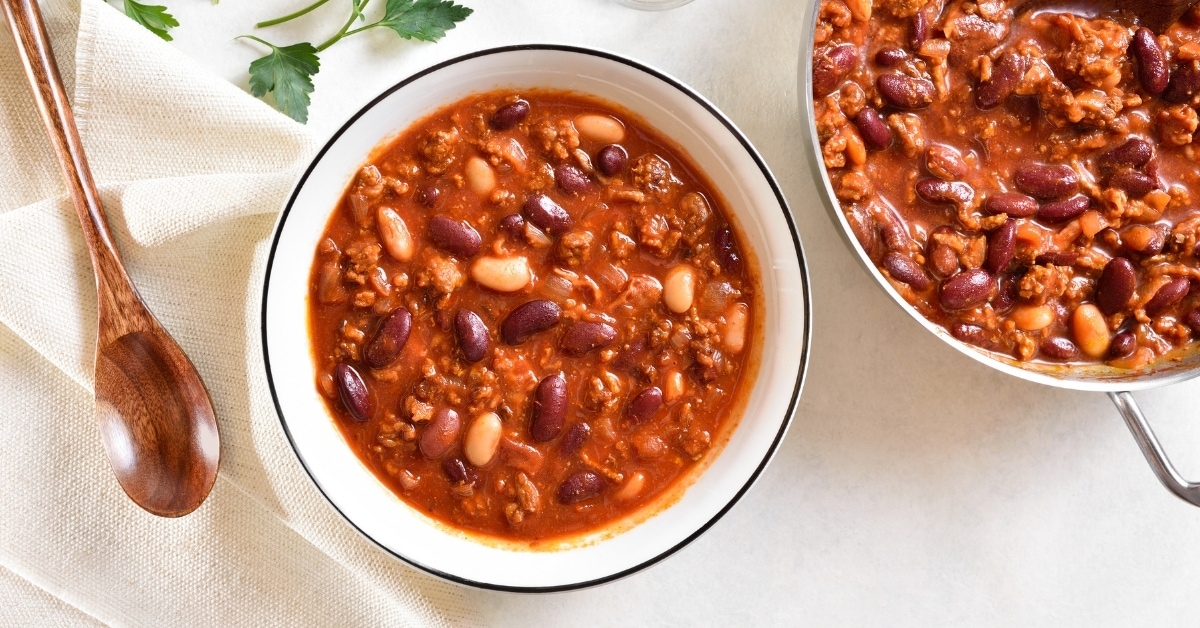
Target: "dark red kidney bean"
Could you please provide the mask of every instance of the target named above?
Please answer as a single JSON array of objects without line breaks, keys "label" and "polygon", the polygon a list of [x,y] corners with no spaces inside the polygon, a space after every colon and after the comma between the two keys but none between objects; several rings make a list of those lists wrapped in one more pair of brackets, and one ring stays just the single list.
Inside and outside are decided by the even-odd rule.
[{"label": "dark red kidney bean", "polygon": [[480,234],[469,224],[440,215],[435,215],[428,220],[428,235],[432,243],[438,248],[457,256],[469,258],[479,254],[482,242]]},{"label": "dark red kidney bean", "polygon": [[479,315],[469,309],[460,309],[455,317],[455,326],[456,336],[460,350],[467,361],[473,363],[483,360],[486,356],[490,347],[490,338],[488,330],[484,322]]},{"label": "dark red kidney bean", "polygon": [[1183,317],[1183,321],[1192,331],[1194,335],[1200,334],[1200,308],[1197,308],[1190,311]]},{"label": "dark red kidney bean", "polygon": [[580,448],[586,440],[590,433],[590,426],[586,423],[577,423],[569,429],[560,444],[560,450],[562,454],[568,456],[572,454]]},{"label": "dark red kidney bean", "polygon": [[1145,304],[1144,309],[1148,316],[1157,316],[1178,303],[1190,292],[1190,281],[1186,278],[1176,278],[1161,286],[1152,298]]},{"label": "dark red kidney bean", "polygon": [[1133,354],[1137,347],[1137,342],[1136,337],[1131,331],[1122,331],[1115,335],[1110,346],[1109,353],[1109,357],[1113,359],[1127,357]]},{"label": "dark red kidney bean", "polygon": [[908,57],[908,53],[899,47],[885,47],[878,50],[874,57],[875,63],[880,66],[890,68],[902,64]]},{"label": "dark red kidney bean", "polygon": [[536,389],[531,413],[530,434],[535,442],[546,442],[556,438],[564,425],[568,402],[566,377],[561,372],[543,378]]},{"label": "dark red kidney bean", "polygon": [[910,24],[909,35],[909,45],[912,50],[917,50],[930,36],[931,29],[930,22],[930,16],[923,10],[918,10],[912,17]]},{"label": "dark red kidney bean", "polygon": [[1147,28],[1142,27],[1135,32],[1130,49],[1138,63],[1138,75],[1142,88],[1151,95],[1160,95],[1167,87],[1170,77],[1166,57],[1153,32]]},{"label": "dark red kidney bean", "polygon": [[557,497],[560,504],[569,505],[597,496],[603,491],[605,484],[603,478],[595,472],[588,470],[582,470],[567,477],[560,486]]},{"label": "dark red kidney bean", "polygon": [[1140,199],[1159,186],[1153,178],[1146,174],[1131,170],[1123,170],[1113,175],[1109,181],[1109,186],[1115,188],[1125,191],[1129,198]]},{"label": "dark red kidney bean", "polygon": [[714,236],[714,242],[715,252],[723,270],[732,273],[737,273],[741,267],[741,259],[740,254],[737,249],[736,241],[729,227],[724,226],[717,230]]},{"label": "dark red kidney bean", "polygon": [[418,448],[425,457],[431,459],[438,459],[445,455],[457,441],[461,428],[461,421],[459,415],[455,410],[448,408],[441,408],[434,415],[423,431],[418,442]]},{"label": "dark red kidney bean", "polygon": [[995,215],[1003,213],[1013,218],[1023,218],[1032,216],[1037,213],[1039,207],[1037,201],[1030,196],[1016,192],[1006,192],[989,196],[983,203],[984,212]]},{"label": "dark red kidney bean", "polygon": [[991,294],[994,282],[992,275],[983,269],[972,269],[961,272],[942,283],[939,299],[942,306],[947,310],[961,310],[977,306],[986,302]]},{"label": "dark red kidney bean", "polygon": [[525,219],[519,214],[509,214],[501,219],[498,224],[498,228],[509,237],[515,240],[522,240],[525,235]]},{"label": "dark red kidney bean", "polygon": [[878,111],[868,106],[864,106],[854,117],[854,123],[860,134],[867,149],[872,150],[885,150],[893,144],[893,134],[891,129]]},{"label": "dark red kidney bean", "polygon": [[1010,49],[1001,54],[992,66],[990,79],[977,87],[975,94],[975,101],[977,108],[985,110],[994,108],[1006,101],[1019,83],[1025,72],[1027,67],[1025,58],[1014,50]]},{"label": "dark red kidney bean", "polygon": [[564,209],[549,197],[543,194],[535,194],[528,197],[523,208],[525,218],[542,230],[552,234],[556,234],[564,232],[570,228],[572,223],[572,218]]},{"label": "dark red kidney bean", "polygon": [[950,329],[951,335],[960,341],[964,342],[987,349],[995,350],[997,346],[988,336],[986,330],[980,326],[959,321],[951,324]]},{"label": "dark red kidney bean", "polygon": [[556,303],[546,300],[534,300],[525,303],[513,309],[504,320],[501,326],[501,336],[505,343],[512,345],[518,345],[523,343],[534,334],[554,327],[560,321],[562,313],[561,309]]},{"label": "dark red kidney bean", "polygon": [[1014,182],[1020,191],[1042,200],[1052,200],[1064,198],[1078,191],[1079,178],[1075,171],[1069,166],[1061,164],[1028,164],[1018,168],[1014,175]]},{"label": "dark red kidney bean", "polygon": [[929,177],[918,181],[915,185],[915,190],[918,196],[928,202],[936,204],[944,204],[967,205],[974,199],[974,190],[969,184],[958,181],[945,181],[937,178]]},{"label": "dark red kidney bean", "polygon": [[1123,311],[1134,294],[1137,283],[1136,271],[1131,261],[1122,257],[1115,257],[1107,263],[1097,282],[1094,294],[1095,303],[1104,314],[1111,315]]},{"label": "dark red kidney bean", "polygon": [[597,153],[596,164],[596,168],[603,174],[607,176],[612,176],[622,171],[625,167],[628,161],[628,155],[625,149],[619,145],[613,144],[604,147]]},{"label": "dark red kidney bean", "polygon": [[930,80],[923,78],[918,78],[898,73],[885,73],[878,76],[876,80],[876,87],[881,97],[888,103],[896,108],[913,110],[920,109],[932,104],[936,91],[934,84]]},{"label": "dark red kidney bean", "polygon": [[885,245],[888,249],[898,251],[907,249],[911,239],[906,223],[889,207],[884,207],[879,215],[879,230]]},{"label": "dark red kidney bean", "polygon": [[1078,356],[1079,351],[1076,345],[1070,340],[1064,337],[1056,336],[1044,338],[1040,345],[1041,352],[1048,357],[1057,360],[1065,361],[1073,359]]},{"label": "dark red kidney bean", "polygon": [[931,283],[924,269],[909,257],[893,251],[888,253],[883,260],[883,266],[894,279],[910,286],[918,292],[928,289]]},{"label": "dark red kidney bean", "polygon": [[373,418],[375,406],[373,395],[360,374],[352,365],[341,363],[335,367],[334,378],[338,388],[340,400],[355,421],[365,422]]},{"label": "dark red kidney bean", "polygon": [[1019,295],[1020,287],[1019,278],[1015,275],[1010,273],[1006,273],[1000,276],[998,283],[998,289],[996,295],[991,302],[994,311],[1000,313],[1006,312],[1014,305]]},{"label": "dark red kidney bean", "polygon": [[843,44],[832,48],[826,48],[816,54],[813,63],[813,85],[814,97],[821,98],[835,91],[850,72],[858,63],[858,54],[856,46],[849,44]]},{"label": "dark red kidney bean", "polygon": [[438,188],[433,186],[426,186],[417,191],[416,199],[420,204],[428,208],[432,208],[437,202],[440,196],[440,192]]},{"label": "dark red kidney bean", "polygon": [[663,397],[661,389],[657,387],[650,387],[641,391],[633,397],[628,406],[626,414],[629,419],[636,423],[640,423],[650,419],[661,407],[663,403]]},{"label": "dark red kidney bean", "polygon": [[493,114],[490,121],[492,127],[499,130],[505,130],[514,127],[525,119],[528,115],[530,111],[530,104],[524,100],[518,100],[499,107]]},{"label": "dark red kidney bean", "polygon": [[399,356],[409,337],[412,326],[412,315],[405,307],[399,307],[384,317],[377,327],[373,336],[364,347],[362,352],[363,360],[369,367],[377,369],[384,368],[393,362]]},{"label": "dark red kidney bean", "polygon": [[1146,165],[1152,158],[1154,153],[1152,145],[1144,139],[1137,137],[1132,137],[1122,144],[1103,154],[1097,158],[1097,165],[1100,170],[1108,172],[1123,167],[1138,169]]},{"label": "dark red kidney bean", "polygon": [[606,347],[612,344],[617,335],[617,330],[607,323],[588,321],[579,321],[569,326],[560,339],[559,347],[565,354],[576,357],[583,355],[590,351]]},{"label": "dark red kidney bean", "polygon": [[556,180],[559,188],[566,192],[573,194],[581,193],[587,190],[591,187],[591,182],[585,173],[577,167],[571,164],[565,163],[560,163],[555,170]]},{"label": "dark red kidney bean", "polygon": [[613,368],[623,371],[629,371],[634,370],[640,365],[644,358],[647,345],[647,339],[644,334],[637,336],[626,344],[622,351],[613,362]]},{"label": "dark red kidney bean", "polygon": [[1037,256],[1035,260],[1035,264],[1042,265],[1051,265],[1067,267],[1073,266],[1078,261],[1078,253],[1074,252],[1049,252]]},{"label": "dark red kidney bean", "polygon": [[1174,104],[1185,103],[1191,100],[1196,93],[1200,92],[1200,62],[1193,60],[1176,66],[1171,73],[1167,87],[1162,93],[1161,97],[1163,101]]},{"label": "dark red kidney bean", "polygon": [[452,482],[456,484],[462,483],[467,484],[474,484],[477,478],[474,472],[458,457],[453,457],[443,461],[442,466],[443,471]]},{"label": "dark red kidney bean", "polygon": [[991,274],[998,274],[1006,268],[1014,256],[1017,226],[1015,220],[1010,219],[993,231],[988,240],[988,247],[985,267]]},{"label": "dark red kidney bean", "polygon": [[1038,220],[1051,223],[1059,223],[1071,220],[1081,215],[1091,207],[1092,203],[1090,197],[1080,194],[1067,199],[1045,203],[1041,205],[1036,215]]}]

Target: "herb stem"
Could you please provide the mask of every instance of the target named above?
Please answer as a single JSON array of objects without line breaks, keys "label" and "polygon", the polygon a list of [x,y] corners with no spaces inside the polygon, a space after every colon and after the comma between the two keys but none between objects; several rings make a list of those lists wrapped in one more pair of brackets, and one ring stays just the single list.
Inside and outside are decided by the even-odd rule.
[{"label": "herb stem", "polygon": [[314,4],[290,14],[277,18],[257,23],[254,27],[258,28],[265,28],[286,22],[300,17],[326,4],[330,0],[318,0]]},{"label": "herb stem", "polygon": [[258,42],[271,48],[276,50],[276,46],[264,40],[252,35],[241,35],[234,38],[235,39],[250,39],[254,41]]},{"label": "herb stem", "polygon": [[323,51],[344,37],[361,14],[370,0],[352,0],[353,10],[348,20],[336,34],[326,41],[316,47],[317,53]]}]

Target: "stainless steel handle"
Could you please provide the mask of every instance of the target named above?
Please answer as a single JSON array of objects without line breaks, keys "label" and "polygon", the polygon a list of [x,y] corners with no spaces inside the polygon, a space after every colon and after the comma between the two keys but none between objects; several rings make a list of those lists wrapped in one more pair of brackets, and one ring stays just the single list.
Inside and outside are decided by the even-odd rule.
[{"label": "stainless steel handle", "polygon": [[1190,482],[1183,478],[1170,461],[1136,402],[1130,392],[1109,392],[1109,396],[1120,412],[1143,454],[1157,477],[1165,487],[1177,496],[1195,506],[1200,506],[1200,484]]}]

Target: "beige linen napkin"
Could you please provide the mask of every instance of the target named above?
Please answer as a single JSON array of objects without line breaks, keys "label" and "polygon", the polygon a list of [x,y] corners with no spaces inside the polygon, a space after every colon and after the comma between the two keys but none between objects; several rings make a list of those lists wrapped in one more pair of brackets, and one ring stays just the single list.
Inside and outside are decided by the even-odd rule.
[{"label": "beige linen napkin", "polygon": [[478,623],[458,588],[423,575],[382,552],[354,532],[319,495],[292,454],[276,418],[262,372],[259,326],[260,279],[277,210],[314,144],[305,129],[197,65],[99,0],[54,0],[44,5],[55,47],[115,238],[146,301],[191,357],[209,387],[222,425],[221,473],[209,500],[192,515],[175,521],[154,517],[134,507],[116,484],[97,438],[91,395],[96,326],[94,280],[78,227],[10,38],[0,35],[0,348],[0,622],[141,625],[438,625]]}]

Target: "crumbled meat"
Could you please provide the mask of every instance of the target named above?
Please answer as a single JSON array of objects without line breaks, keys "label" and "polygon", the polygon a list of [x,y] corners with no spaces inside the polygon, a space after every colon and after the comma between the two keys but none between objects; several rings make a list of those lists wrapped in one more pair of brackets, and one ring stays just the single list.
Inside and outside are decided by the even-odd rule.
[{"label": "crumbled meat", "polygon": [[680,224],[678,226],[681,231],[683,240],[691,246],[695,246],[703,234],[703,227],[709,220],[712,214],[708,203],[704,196],[697,192],[690,192],[682,197],[679,203],[679,210],[674,216]]},{"label": "crumbled meat", "polygon": [[428,259],[425,267],[418,271],[417,278],[417,285],[421,287],[433,287],[439,294],[448,295],[465,283],[465,277],[458,264],[454,259],[434,254]]},{"label": "crumbled meat", "polygon": [[615,230],[610,233],[610,251],[615,255],[617,259],[625,259],[629,257],[636,248],[636,242],[629,236],[619,231]]},{"label": "crumbled meat", "polygon": [[427,422],[432,418],[434,410],[433,406],[418,399],[412,395],[408,395],[404,401],[404,410],[412,423],[422,423]]},{"label": "crumbled meat", "polygon": [[1178,146],[1183,146],[1191,143],[1193,135],[1200,123],[1195,109],[1186,103],[1167,107],[1158,113],[1155,120],[1158,125],[1160,139],[1166,144]]},{"label": "crumbled meat", "polygon": [[661,201],[669,199],[681,183],[673,174],[670,164],[660,156],[653,154],[639,156],[632,164],[631,171],[633,184],[648,195]]},{"label": "crumbled meat", "polygon": [[922,8],[931,2],[931,0],[891,0],[893,1],[879,3],[879,9],[896,18],[904,18],[913,16]]},{"label": "crumbled meat", "polygon": [[887,116],[886,121],[896,136],[901,152],[910,159],[914,159],[925,150],[925,138],[921,118],[911,113],[895,113]]},{"label": "crumbled meat", "polygon": [[609,371],[602,371],[600,375],[591,378],[585,390],[585,407],[594,411],[602,411],[609,410],[619,402],[621,387],[618,377]]},{"label": "crumbled meat", "polygon": [[687,429],[681,435],[681,446],[685,453],[694,460],[699,460],[703,455],[711,446],[711,436],[707,430],[697,430]]},{"label": "crumbled meat", "polygon": [[567,231],[558,241],[556,252],[559,258],[569,267],[578,267],[586,263],[590,258],[594,235],[589,231]]},{"label": "crumbled meat", "polygon": [[852,202],[861,202],[869,199],[874,192],[874,187],[870,179],[860,171],[849,171],[836,180],[835,193],[840,200]]},{"label": "crumbled meat", "polygon": [[369,198],[376,198],[383,194],[385,183],[385,179],[376,166],[372,165],[366,165],[359,171],[358,182],[356,191],[360,194]]},{"label": "crumbled meat", "polygon": [[660,212],[648,207],[640,207],[637,213],[636,218],[639,243],[652,251],[655,255],[665,258],[670,256],[674,251],[682,235],[678,230],[671,229],[667,220]]},{"label": "crumbled meat", "polygon": [[425,170],[430,174],[437,175],[444,174],[455,159],[454,149],[460,138],[459,132],[455,127],[448,131],[431,131],[422,140],[419,148],[420,154],[425,163]]},{"label": "crumbled meat", "polygon": [[562,118],[555,120],[543,120],[535,125],[533,131],[534,137],[539,140],[543,150],[549,152],[558,161],[565,161],[580,144],[579,135],[571,120],[566,118]]},{"label": "crumbled meat", "polygon": [[1021,279],[1019,285],[1019,293],[1021,297],[1039,305],[1064,294],[1070,281],[1071,271],[1065,268],[1051,265],[1036,265],[1031,267]]}]

